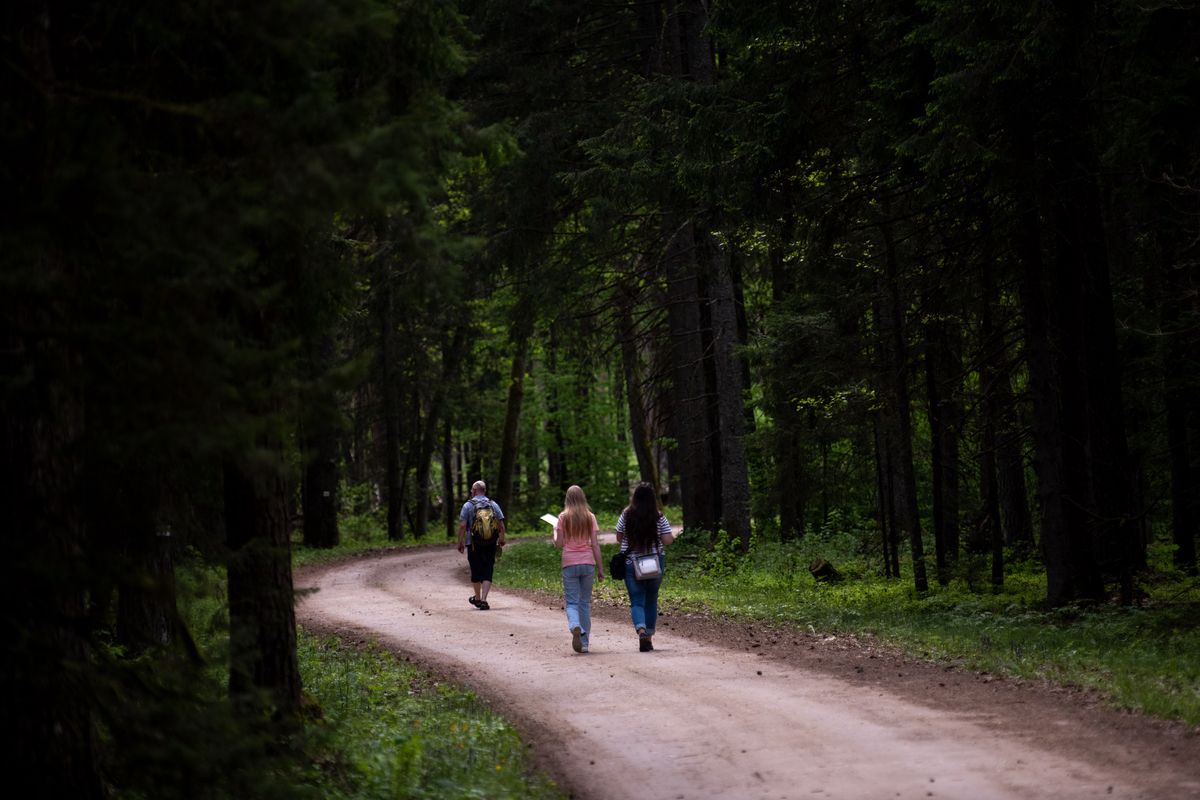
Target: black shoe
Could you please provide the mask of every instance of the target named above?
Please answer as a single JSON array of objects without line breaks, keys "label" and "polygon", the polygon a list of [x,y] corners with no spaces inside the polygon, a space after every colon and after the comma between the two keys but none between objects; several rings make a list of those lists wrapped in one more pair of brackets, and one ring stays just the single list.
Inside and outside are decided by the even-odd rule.
[{"label": "black shoe", "polygon": [[647,634],[643,628],[638,628],[639,642],[639,652],[645,652],[652,651],[653,647],[651,639],[651,635]]},{"label": "black shoe", "polygon": [[480,602],[474,595],[473,595],[468,598],[468,602],[474,606],[478,607]]},{"label": "black shoe", "polygon": [[487,601],[481,599],[476,605],[479,610],[489,610],[490,607]]},{"label": "black shoe", "polygon": [[577,626],[572,629],[572,646],[574,651],[578,653],[583,652],[582,635],[581,627]]}]

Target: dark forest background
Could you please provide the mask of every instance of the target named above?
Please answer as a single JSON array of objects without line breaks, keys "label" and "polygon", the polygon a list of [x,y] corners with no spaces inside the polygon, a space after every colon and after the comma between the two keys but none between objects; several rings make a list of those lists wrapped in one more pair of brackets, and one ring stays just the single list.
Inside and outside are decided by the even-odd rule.
[{"label": "dark forest background", "polygon": [[1195,576],[1200,480],[1200,10],[1194,2],[840,2],[289,0],[136,3],[15,0],[0,11],[3,218],[0,222],[0,506],[5,535],[3,699],[15,743],[5,748],[7,779],[50,796],[102,797],[121,787],[225,782],[230,793],[254,794],[238,769],[201,777],[148,742],[147,730],[200,707],[194,676],[206,668],[179,610],[176,567],[185,562],[223,566],[228,600],[227,710],[196,738],[234,735],[269,754],[305,720],[293,611],[291,547],[335,547],[347,516],[376,515],[391,541],[450,536],[471,481],[484,478],[516,528],[557,506],[567,484],[582,484],[596,508],[619,509],[635,481],[651,482],[689,530],[746,551],[752,538],[797,541],[836,518],[874,531],[862,541],[885,573],[923,593],[954,581],[963,558],[984,559],[998,588],[1010,561],[1034,562],[1046,575],[1045,605],[1138,602],[1151,546],[1169,547],[1175,570]]}]

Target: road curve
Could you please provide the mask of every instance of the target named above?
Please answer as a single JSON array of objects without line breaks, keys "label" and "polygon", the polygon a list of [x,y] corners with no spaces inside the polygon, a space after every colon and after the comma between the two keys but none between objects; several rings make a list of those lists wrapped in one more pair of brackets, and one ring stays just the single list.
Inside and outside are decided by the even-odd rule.
[{"label": "road curve", "polygon": [[301,625],[374,641],[426,663],[474,690],[516,723],[574,797],[588,800],[742,798],[782,800],[801,798],[970,798],[1147,798],[1200,796],[1200,779],[1172,778],[1166,796],[1161,781],[1152,787],[1101,759],[1082,762],[989,729],[983,716],[934,710],[893,695],[743,653],[694,642],[660,629],[653,653],[639,653],[628,627],[598,621],[591,637],[591,654],[573,654],[562,610],[493,590],[490,611],[480,612],[465,602],[470,591],[464,557],[450,547],[388,554],[298,574],[297,587],[308,590],[296,611]]}]

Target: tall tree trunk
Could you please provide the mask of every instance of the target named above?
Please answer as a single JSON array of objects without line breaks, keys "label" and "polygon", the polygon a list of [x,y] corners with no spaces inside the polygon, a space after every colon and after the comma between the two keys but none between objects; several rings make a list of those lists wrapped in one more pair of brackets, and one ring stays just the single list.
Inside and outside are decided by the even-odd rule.
[{"label": "tall tree trunk", "polygon": [[340,539],[338,523],[339,455],[339,430],[341,426],[336,395],[327,385],[327,373],[333,366],[335,347],[332,336],[326,334],[316,343],[310,357],[310,395],[307,401],[309,408],[302,435],[306,459],[302,481],[303,543],[306,547],[329,548],[336,547]]},{"label": "tall tree trunk", "polygon": [[689,529],[715,530],[718,523],[715,512],[709,407],[705,374],[705,355],[702,336],[700,283],[695,268],[695,244],[693,223],[687,222],[674,234],[668,247],[666,262],[668,294],[668,317],[672,346],[672,359],[677,411],[675,415],[684,526]]},{"label": "tall tree trunk", "polygon": [[657,467],[648,432],[646,405],[643,398],[642,381],[637,344],[637,334],[633,321],[633,309],[636,299],[631,291],[621,295],[620,303],[621,357],[632,442],[639,469],[640,480],[654,487],[656,496],[661,492]]},{"label": "tall tree trunk", "polygon": [[[564,493],[568,487],[567,469],[564,437],[559,419],[558,389],[556,385],[549,388],[547,401],[548,407],[546,430],[552,438],[553,444],[548,454],[548,481],[551,486],[557,486],[559,490]],[[558,347],[556,326],[551,325],[547,353],[547,374],[552,375],[557,374],[557,365]]]},{"label": "tall tree trunk", "polygon": [[284,481],[280,469],[282,451],[276,443],[265,443],[261,451],[225,461],[224,473],[224,496],[226,540],[229,551],[228,576],[228,597],[230,628],[230,694],[238,708],[251,719],[267,711],[274,719],[297,720],[301,701],[301,681],[296,650],[296,630],[288,521],[285,510]]},{"label": "tall tree trunk", "polygon": [[886,419],[881,407],[873,416],[873,429],[875,446],[879,525],[886,578],[900,578],[898,550],[899,533],[895,517],[895,490],[893,478],[894,472],[891,462],[893,449],[889,441]]},{"label": "tall tree trunk", "polygon": [[502,433],[499,469],[495,499],[506,512],[511,504],[513,487],[513,472],[519,445],[518,436],[521,411],[523,401],[526,366],[534,318],[531,313],[520,313],[514,325],[510,337],[513,349],[505,419]]},{"label": "tall tree trunk", "polygon": [[992,370],[993,381],[991,391],[994,406],[996,469],[998,495],[1004,542],[1014,548],[1019,555],[1025,556],[1033,551],[1034,542],[1033,525],[1029,506],[1023,443],[1025,434],[1018,417],[1010,379],[1011,364],[1006,353],[997,351],[995,364]]},{"label": "tall tree trunk", "polygon": [[[720,501],[714,478],[714,449],[719,447],[710,414],[706,374],[711,368],[704,347],[701,314],[702,291],[697,266],[695,222],[677,208],[667,215],[667,244],[665,257],[672,380],[675,392],[673,421],[680,496],[685,529],[716,530],[718,515],[715,507]],[[680,3],[649,3],[638,6],[639,39],[647,78],[664,75],[677,79],[689,76],[698,82],[711,83],[714,72],[711,48],[703,32],[708,18],[700,0],[686,0]],[[674,479],[675,470],[667,472]]]},{"label": "tall tree trunk", "polygon": [[[367,482],[369,474],[366,454],[370,423],[370,415],[367,409],[368,384],[362,384],[353,393],[351,403],[351,440],[347,462],[348,479],[352,484],[359,485]],[[366,508],[356,507],[353,513],[362,513]]]},{"label": "tall tree trunk", "polygon": [[1188,420],[1189,410],[1184,389],[1179,384],[1186,380],[1175,373],[1169,373],[1166,401],[1167,427],[1171,480],[1172,540],[1175,546],[1173,561],[1176,567],[1188,575],[1197,575],[1196,537],[1197,533],[1197,512],[1200,508],[1200,493],[1192,464],[1193,457],[1191,451]]},{"label": "tall tree trunk", "polygon": [[882,282],[881,325],[887,357],[884,364],[886,395],[889,401],[883,404],[884,425],[892,450],[892,471],[895,529],[897,537],[906,535],[909,541],[914,574],[914,585],[918,592],[928,591],[928,585],[917,498],[917,490],[912,448],[911,407],[908,384],[908,361],[904,327],[904,313],[896,251],[890,230],[885,223],[881,228],[885,245],[885,271]]},{"label": "tall tree trunk", "polygon": [[176,603],[175,574],[170,531],[157,529],[153,502],[131,509],[123,533],[125,570],[118,582],[117,637],[128,655],[135,658],[149,650],[167,647],[177,640],[179,616]]},{"label": "tall tree trunk", "polygon": [[[768,386],[774,423],[774,434],[771,439],[775,481],[774,496],[780,520],[780,536],[782,541],[797,540],[803,536],[808,489],[803,467],[804,440],[802,435],[800,415],[792,399],[790,387],[785,385],[782,376],[769,381]],[[790,238],[791,224],[781,227],[780,243],[773,245],[767,253],[771,269],[772,300],[777,304],[784,302],[794,290],[794,282],[783,258],[784,249],[783,242]]]},{"label": "tall tree trunk", "polygon": [[931,435],[932,477],[932,509],[937,577],[939,584],[946,585],[958,556],[959,540],[959,433],[962,402],[958,399],[962,369],[955,336],[949,332],[944,301],[940,290],[935,290],[930,297],[929,320],[926,325],[926,348],[925,359],[929,425]]},{"label": "tall tree trunk", "polygon": [[[1094,592],[1093,571],[1088,565],[1091,549],[1076,515],[1072,514],[1068,503],[1063,448],[1062,407],[1058,387],[1063,379],[1056,366],[1051,336],[1052,322],[1042,283],[1044,275],[1041,238],[1041,219],[1034,205],[1027,205],[1017,221],[1016,246],[1021,268],[1020,286],[1033,412],[1033,434],[1036,456],[1035,462],[1041,516],[1042,550],[1047,572],[1047,599],[1050,605],[1057,607]],[[1083,569],[1075,570],[1076,561],[1083,562]]]},{"label": "tall tree trunk", "polygon": [[382,384],[383,407],[382,411],[385,427],[385,475],[384,498],[387,510],[387,537],[389,541],[397,541],[403,538],[403,521],[402,517],[403,495],[401,460],[401,431],[400,427],[401,401],[400,375],[397,367],[398,349],[396,344],[395,291],[389,276],[385,275],[380,311],[380,377]]},{"label": "tall tree trunk", "polygon": [[[84,430],[84,396],[78,384],[82,358],[58,332],[76,327],[67,299],[76,291],[77,277],[60,253],[48,251],[22,269],[35,271],[36,281],[9,280],[17,255],[4,253],[5,288],[0,297],[0,488],[8,576],[0,583],[0,639],[6,646],[0,662],[0,708],[10,743],[3,748],[4,785],[10,795],[21,797],[103,798],[106,794],[101,781],[93,717],[94,698],[86,679],[90,658],[84,592],[86,572],[80,445]],[[60,115],[51,31],[61,30],[49,3],[34,0],[6,9],[6,69],[23,76],[18,84],[26,90],[5,94],[6,117],[31,131],[48,131]],[[64,139],[61,130],[54,136],[38,135],[33,157],[14,165],[8,152],[7,187],[16,173],[33,188],[63,181],[54,159],[63,150],[49,142]],[[38,187],[31,196],[50,197]]]},{"label": "tall tree trunk", "polygon": [[1194,304],[1189,310],[1185,298],[1189,292],[1193,298],[1197,296],[1196,289],[1185,281],[1185,265],[1176,261],[1177,254],[1170,238],[1164,237],[1162,275],[1164,294],[1161,310],[1165,341],[1161,351],[1164,377],[1167,445],[1169,450],[1172,541],[1175,545],[1173,560],[1176,567],[1188,575],[1197,575],[1196,539],[1200,522],[1200,483],[1194,467],[1193,428],[1191,422],[1200,407],[1200,348],[1196,344],[1197,323],[1200,317]]},{"label": "tall tree trunk", "polygon": [[880,276],[879,287],[880,296],[878,321],[883,361],[881,366],[885,401],[881,405],[884,429],[888,432],[894,486],[895,518],[897,530],[909,539],[914,575],[914,586],[918,592],[926,592],[928,588],[924,551],[917,500],[917,491],[912,448],[911,411],[908,383],[907,349],[905,341],[902,301],[896,250],[890,231],[885,223],[881,228],[885,247],[884,274]]},{"label": "tall tree trunk", "polygon": [[[1059,300],[1079,302],[1077,320],[1070,309],[1064,309],[1064,316],[1071,321],[1071,347],[1061,348],[1065,356],[1078,361],[1075,373],[1085,381],[1078,405],[1072,404],[1072,411],[1082,412],[1086,425],[1084,446],[1080,465],[1082,499],[1086,498],[1090,536],[1098,546],[1104,571],[1119,579],[1122,602],[1127,605],[1133,602],[1133,572],[1145,565],[1144,553],[1140,551],[1136,521],[1141,518],[1127,441],[1120,378],[1122,370],[1115,331],[1115,319],[1099,192],[1095,182],[1099,164],[1079,163],[1079,148],[1063,148],[1058,160],[1075,159],[1076,167],[1069,172],[1055,208]],[[1066,283],[1078,286],[1079,298],[1068,298]]]},{"label": "tall tree trunk", "polygon": [[[992,555],[992,582],[994,589],[999,590],[1003,584],[1004,575],[1003,552],[1003,534],[1001,522],[997,460],[997,450],[999,406],[996,387],[1001,377],[998,370],[996,353],[1002,349],[1002,338],[997,335],[993,319],[994,285],[989,253],[982,266],[982,291],[980,315],[982,341],[979,372],[981,390],[982,434],[980,457],[980,491],[982,503],[981,518],[983,528],[988,532]],[[1007,375],[1002,377],[1007,383]]]},{"label": "tall tree trunk", "polygon": [[[0,702],[11,742],[4,749],[5,784],[15,796],[101,798],[106,795],[101,783],[93,719],[94,698],[86,679],[90,659],[82,576],[86,575],[78,460],[83,426],[83,398],[71,379],[81,369],[79,359],[61,342],[41,339],[36,333],[0,337],[0,386],[5,387],[0,425],[0,505],[4,510],[4,528],[9,574],[0,584],[0,636],[6,644],[0,672],[4,687]],[[0,307],[11,330],[56,330],[54,307],[43,298],[10,298],[0,298]],[[63,272],[51,263],[44,273],[49,280],[63,280]]]},{"label": "tall tree trunk", "polygon": [[456,324],[449,341],[443,343],[441,373],[435,387],[424,423],[417,459],[415,485],[416,508],[414,529],[417,536],[423,536],[427,532],[430,503],[430,484],[433,456],[440,428],[439,417],[443,414],[447,396],[452,380],[459,370],[459,366],[464,355],[467,342],[465,325]]},{"label": "tall tree trunk", "polygon": [[710,239],[708,246],[713,266],[711,313],[716,373],[716,391],[719,409],[720,461],[723,529],[741,542],[743,552],[748,551],[751,533],[749,475],[745,447],[745,404],[743,399],[742,364],[735,351],[738,340],[737,315],[733,282],[728,256],[715,240]]},{"label": "tall tree trunk", "polygon": [[1042,551],[1047,573],[1047,602],[1058,608],[1079,598],[1101,599],[1103,590],[1084,516],[1087,498],[1082,473],[1086,428],[1081,395],[1085,383],[1071,357],[1079,352],[1078,342],[1068,335],[1073,327],[1070,315],[1078,313],[1077,286],[1060,274],[1052,283],[1047,274],[1071,263],[1060,246],[1060,258],[1047,267],[1043,254],[1043,211],[1054,206],[1046,188],[1031,192],[1032,187],[1045,187],[1052,178],[1033,166],[1042,162],[1035,145],[1039,121],[1026,115],[1021,98],[1015,98],[1010,127],[1013,132],[1013,161],[1017,165],[1012,184],[1017,210],[1013,238],[1020,271],[1020,295],[1025,331],[1025,348],[1033,410],[1033,435],[1041,524]]},{"label": "tall tree trunk", "polygon": [[442,503],[444,528],[447,539],[451,539],[456,536],[455,493],[454,488],[455,466],[452,425],[448,416],[443,423],[443,429],[441,453],[442,459]]},{"label": "tall tree trunk", "polygon": [[527,498],[528,503],[535,507],[540,503],[541,489],[542,456],[538,444],[538,429],[536,421],[530,421],[524,441],[526,448],[526,476]]}]

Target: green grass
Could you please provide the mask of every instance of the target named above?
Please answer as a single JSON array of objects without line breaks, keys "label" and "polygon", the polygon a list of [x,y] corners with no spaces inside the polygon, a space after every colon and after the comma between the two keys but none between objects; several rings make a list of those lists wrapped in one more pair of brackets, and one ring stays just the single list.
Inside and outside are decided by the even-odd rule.
[{"label": "green grass", "polygon": [[378,649],[350,649],[336,640],[300,636],[299,655],[305,686],[325,714],[318,739],[322,744],[321,789],[325,798],[375,799],[400,798],[439,800],[446,798],[525,798],[555,800],[563,796],[551,782],[532,773],[521,739],[504,719],[488,711],[472,693],[446,684]]},{"label": "green grass", "polygon": [[[1167,554],[1155,550],[1156,577],[1143,583],[1150,596],[1142,607],[1124,608],[1114,605],[1049,610],[1044,607],[1045,575],[1028,564],[1011,568],[1003,593],[993,594],[987,584],[987,573],[978,563],[975,576],[967,568],[945,588],[935,585],[924,598],[912,589],[910,564],[902,562],[902,580],[879,578],[879,567],[859,556],[865,533],[852,530],[815,532],[797,544],[757,543],[748,557],[740,558],[721,546],[710,549],[694,535],[686,534],[667,550],[667,575],[659,598],[665,609],[707,612],[737,620],[793,626],[809,631],[873,636],[909,655],[960,664],[972,669],[1099,690],[1119,706],[1200,726],[1200,582],[1169,572]],[[497,584],[559,592],[558,555],[551,546],[532,543],[507,552],[497,571]],[[817,556],[831,560],[846,578],[835,584],[815,584],[806,567]],[[598,597],[624,598],[623,585],[607,581],[597,589]]]}]

